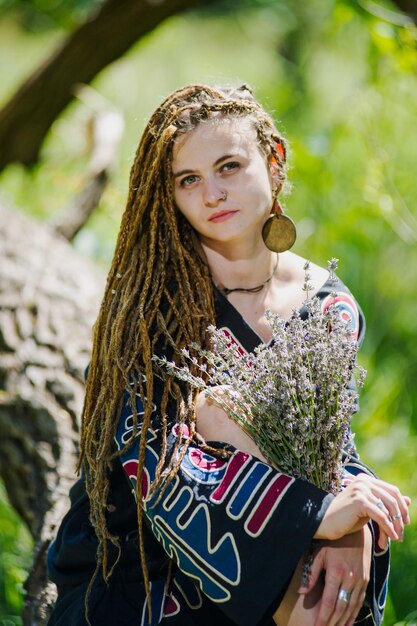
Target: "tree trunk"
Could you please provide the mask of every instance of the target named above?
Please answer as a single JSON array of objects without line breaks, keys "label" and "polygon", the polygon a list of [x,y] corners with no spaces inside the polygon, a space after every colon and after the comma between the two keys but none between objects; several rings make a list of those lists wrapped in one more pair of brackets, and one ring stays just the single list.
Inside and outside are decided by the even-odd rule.
[{"label": "tree trunk", "polygon": [[[203,5],[213,4],[214,0],[107,0],[95,15],[73,32],[69,38],[20,88],[0,112],[0,171],[9,163],[16,161],[28,166],[33,165],[38,159],[41,145],[52,123],[72,99],[77,83],[89,83],[102,69],[125,53],[138,39],[152,30],[167,18],[184,10]],[[146,84],[146,77],[142,77],[142,81]]]},{"label": "tree trunk", "polygon": [[46,585],[45,557],[47,548],[68,505],[68,491],[75,478],[79,421],[84,392],[84,371],[89,359],[92,324],[97,314],[105,278],[86,261],[81,258],[63,238],[56,235],[51,228],[19,213],[0,206],[0,469],[11,503],[26,523],[37,543],[32,571],[26,586],[28,592],[25,612],[24,625],[44,624],[55,591]]}]

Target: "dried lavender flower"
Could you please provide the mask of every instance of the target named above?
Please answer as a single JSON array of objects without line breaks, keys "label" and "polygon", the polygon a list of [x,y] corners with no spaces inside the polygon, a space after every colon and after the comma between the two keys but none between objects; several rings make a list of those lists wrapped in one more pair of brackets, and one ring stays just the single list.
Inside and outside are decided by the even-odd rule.
[{"label": "dried lavender flower", "polygon": [[[190,346],[198,358],[184,349],[181,353],[201,375],[192,374],[190,368],[153,356],[154,360],[170,374],[201,390],[223,408],[232,419],[252,438],[266,458],[283,472],[307,480],[335,494],[341,487],[343,473],[342,452],[353,448],[353,437],[350,431],[350,421],[356,406],[357,395],[347,388],[354,372],[359,368],[358,387],[363,385],[365,370],[356,366],[357,343],[353,338],[350,330],[333,306],[322,312],[320,300],[315,297],[305,302],[309,316],[303,320],[296,310],[288,321],[267,310],[266,317],[272,331],[272,338],[269,344],[261,344],[251,353],[241,353],[223,331],[212,326],[208,329],[212,350],[206,350],[194,343]],[[335,258],[329,261],[329,271],[333,273],[338,264]],[[305,291],[312,289],[306,276]],[[307,276],[309,262],[304,267]],[[221,394],[215,389],[222,386]]]},{"label": "dried lavender flower", "polygon": [[330,275],[329,278],[331,285],[333,286],[337,283],[337,278],[335,273],[338,267],[339,259],[333,257],[333,258],[327,261],[327,267]]}]

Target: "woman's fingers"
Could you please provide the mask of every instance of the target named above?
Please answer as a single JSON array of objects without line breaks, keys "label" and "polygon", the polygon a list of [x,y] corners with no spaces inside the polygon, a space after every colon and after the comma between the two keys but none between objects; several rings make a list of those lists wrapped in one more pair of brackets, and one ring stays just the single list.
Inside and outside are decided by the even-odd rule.
[{"label": "woman's fingers", "polygon": [[366,593],[366,587],[360,584],[352,587],[352,580],[345,580],[338,586],[334,585],[332,589],[329,587],[329,595],[326,600],[326,604],[323,604],[324,598],[324,594],[322,601],[320,612],[317,620],[315,626],[348,626],[348,624],[354,624],[356,618],[363,605]]},{"label": "woman's fingers", "polygon": [[337,597],[340,585],[340,581],[336,578],[332,578],[330,572],[326,573],[325,585],[321,601],[319,614],[316,621],[315,626],[330,626],[330,621],[335,612]]},{"label": "woman's fingers", "polygon": [[339,624],[344,624],[351,614],[349,610],[349,604],[353,589],[352,584],[352,580],[341,581],[337,576],[333,576],[332,572],[326,574],[325,585],[322,597],[319,614],[316,621],[315,626],[339,626]]},{"label": "woman's fingers", "polygon": [[399,511],[398,505],[396,504],[395,500],[391,499],[385,495],[385,498],[378,498],[376,502],[376,506],[381,509],[381,511],[385,513],[389,523],[394,529],[399,540],[402,540],[404,531],[404,524],[402,515]]},{"label": "woman's fingers", "polygon": [[377,494],[373,493],[373,501],[370,502],[368,506],[369,515],[371,519],[378,523],[378,524],[385,534],[393,540],[400,540],[402,537],[402,524],[400,525],[396,519],[396,524],[395,526],[391,516],[389,507],[388,507],[386,499],[383,494]]},{"label": "woman's fingers", "polygon": [[362,474],[359,474],[357,478],[362,478],[366,481],[377,481],[377,486],[384,489],[385,494],[389,495],[389,501],[392,507],[388,507],[392,518],[398,520],[401,515],[401,517],[403,524],[410,524],[409,512],[408,508],[411,502],[410,498],[401,494],[400,490],[396,486],[379,479],[375,479],[366,474]]},{"label": "woman's fingers", "polygon": [[388,546],[388,537],[386,533],[379,527],[379,532],[377,541],[378,545],[381,550],[386,550]]},{"label": "woman's fingers", "polygon": [[345,614],[337,625],[338,626],[346,626],[353,625],[358,614],[362,606],[365,599],[366,587],[359,585],[354,588],[349,599]]},{"label": "woman's fingers", "polygon": [[[384,529],[387,535],[396,540],[402,540],[404,531],[404,525],[410,523],[408,508],[410,502],[409,498],[402,496],[398,488],[383,481],[378,481],[371,484],[371,491],[374,497],[373,503],[385,516],[388,526],[395,531],[395,536],[386,531],[386,526]],[[368,481],[365,478],[365,483]]]},{"label": "woman's fingers", "polygon": [[352,490],[354,498],[361,502],[361,498],[365,497],[367,501],[363,511],[373,520],[378,523],[385,534],[393,540],[401,540],[403,536],[404,524],[409,523],[408,506],[409,499],[402,496],[398,488],[393,485],[365,475],[359,475],[346,489],[346,491]]},{"label": "woman's fingers", "polygon": [[407,502],[396,487],[394,487],[386,483],[383,483],[384,490],[382,498],[384,504],[388,511],[389,515],[392,519],[395,528],[398,534],[402,536],[405,524],[409,524],[410,520],[408,510],[408,506]]},{"label": "woman's fingers", "polygon": [[378,524],[385,535],[394,540],[401,540],[403,535],[404,523],[409,523],[408,510],[409,499],[403,496],[396,487],[367,475],[359,475],[348,484],[334,499],[329,506],[321,523],[315,534],[315,538],[333,540],[350,533],[354,532],[371,520]]}]

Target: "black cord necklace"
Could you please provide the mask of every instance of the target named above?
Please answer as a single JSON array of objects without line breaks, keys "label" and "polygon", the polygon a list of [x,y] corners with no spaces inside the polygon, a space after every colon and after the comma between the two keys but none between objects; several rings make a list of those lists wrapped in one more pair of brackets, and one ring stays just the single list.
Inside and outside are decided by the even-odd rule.
[{"label": "black cord necklace", "polygon": [[277,258],[276,263],[271,275],[261,284],[252,288],[232,288],[230,289],[225,287],[221,287],[222,291],[226,296],[233,292],[237,292],[256,293],[260,292],[271,280],[277,271],[279,259],[279,255],[277,253]]}]

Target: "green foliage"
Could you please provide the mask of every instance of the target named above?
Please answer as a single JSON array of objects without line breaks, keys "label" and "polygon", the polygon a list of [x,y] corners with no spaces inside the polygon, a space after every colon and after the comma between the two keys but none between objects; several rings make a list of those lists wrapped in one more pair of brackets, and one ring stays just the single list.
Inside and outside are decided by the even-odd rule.
[{"label": "green foliage", "polygon": [[[80,251],[108,265],[125,199],[129,170],[144,121],[161,99],[175,87],[190,82],[250,82],[258,96],[275,117],[290,141],[291,178],[292,190],[284,199],[288,211],[297,221],[299,236],[295,251],[323,265],[332,256],[340,258],[340,273],[360,302],[367,319],[367,336],[360,356],[369,373],[361,398],[361,410],[353,423],[362,457],[382,477],[397,484],[417,502],[416,474],[417,418],[417,360],[414,355],[417,336],[417,217],[415,208],[417,147],[415,133],[417,114],[417,30],[399,14],[383,12],[384,19],[369,12],[375,3],[352,0],[313,0],[306,2],[275,0],[240,1],[233,9],[206,10],[203,19],[194,14],[168,20],[94,80],[94,88],[125,113],[126,131],[118,165],[98,211],[74,243]],[[80,102],[72,104],[53,126],[43,150],[41,165],[29,173],[18,166],[9,167],[1,177],[3,197],[48,220],[74,195],[81,184],[87,159],[86,125],[91,112]],[[385,625],[414,624],[417,607],[417,508],[414,501],[411,509],[413,524],[406,531],[404,543],[393,546],[392,572]],[[57,33],[27,35],[10,22],[0,27],[0,56],[8,54],[8,63],[0,66],[0,75],[10,93],[25,74],[35,67],[43,49],[56,42]],[[10,54],[11,47],[21,52],[15,61]],[[394,7],[379,2],[384,12]]]},{"label": "green foliage", "polygon": [[27,571],[30,565],[33,543],[29,534],[16,513],[7,501],[5,491],[2,483],[0,483],[0,626],[17,626],[22,623],[19,616],[23,606],[23,592],[22,585],[27,575]]},{"label": "green foliage", "polygon": [[82,22],[92,10],[102,3],[103,0],[0,0],[0,14],[8,14],[12,13],[22,26],[28,31],[36,32],[49,31],[61,27],[69,29]]}]

